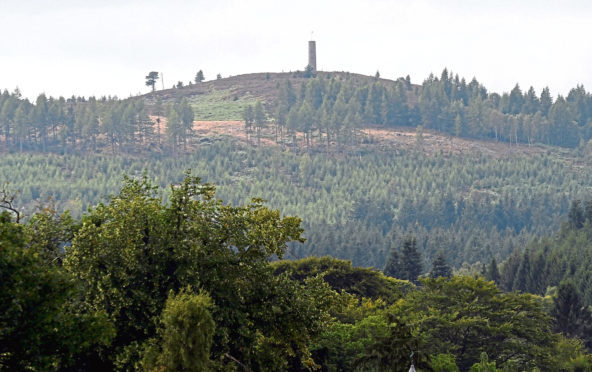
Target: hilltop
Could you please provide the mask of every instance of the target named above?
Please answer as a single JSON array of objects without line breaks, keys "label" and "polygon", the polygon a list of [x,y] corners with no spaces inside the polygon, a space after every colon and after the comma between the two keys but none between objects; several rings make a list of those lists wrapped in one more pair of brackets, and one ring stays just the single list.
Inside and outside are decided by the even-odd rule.
[{"label": "hilltop", "polygon": [[[241,120],[245,105],[253,104],[258,100],[264,104],[269,112],[273,112],[278,97],[279,85],[289,81],[296,92],[300,91],[302,85],[307,84],[311,78],[305,76],[303,71],[277,73],[268,72],[244,74],[233,76],[186,85],[181,88],[170,88],[148,93],[138,97],[152,105],[159,99],[166,103],[173,102],[185,98],[189,100],[196,115],[197,120],[225,121],[232,120]],[[320,79],[336,79],[340,81],[351,81],[358,85],[366,85],[378,82],[388,88],[392,88],[397,84],[395,80],[374,77],[348,72],[330,72],[318,71],[315,76]],[[414,92],[419,92],[420,86],[413,84],[413,92],[408,93],[410,102],[417,102],[417,96]]]},{"label": "hilltop", "polygon": [[[227,95],[221,95],[222,98],[230,100],[243,99],[247,97],[260,100],[272,106],[277,100],[278,84],[289,80],[297,91],[301,85],[307,83],[312,77],[305,77],[305,73],[301,71],[294,72],[267,72],[243,74],[216,79],[185,85],[181,88],[173,88],[158,90],[139,96],[152,103],[155,98],[159,98],[165,101],[183,98],[194,99],[210,95],[216,92],[223,92]],[[342,81],[350,80],[362,85],[378,82],[390,88],[396,84],[396,80],[374,77],[350,72],[336,71],[331,72],[317,71],[316,78],[327,79],[335,78]],[[421,86],[413,85],[415,91],[419,90]]]},{"label": "hilltop", "polygon": [[[268,115],[273,115],[277,102],[280,85],[289,81],[296,92],[300,92],[310,80],[302,71],[274,73],[269,72],[244,74],[196,83],[178,88],[159,90],[138,96],[152,106],[160,99],[165,105],[186,98],[196,114],[193,128],[198,143],[208,142],[220,135],[229,136],[241,142],[246,142],[243,114],[245,107],[260,101],[264,104]],[[426,153],[435,153],[439,151],[456,154],[481,154],[497,156],[525,155],[542,154],[552,149],[547,146],[505,143],[498,140],[483,140],[472,138],[461,138],[437,131],[421,129],[421,146]],[[361,130],[362,135],[367,140],[355,146],[376,146],[383,149],[405,149],[416,148],[418,143],[418,133],[416,128],[407,126],[389,127],[375,125]],[[378,83],[389,89],[394,89],[398,82],[405,82],[404,78],[393,80],[346,72],[328,72],[318,71],[316,77],[321,79],[353,82],[356,86],[366,86]],[[422,86],[411,84],[405,93],[410,106],[418,105],[418,100]],[[273,140],[273,129],[269,126],[263,130],[263,146],[279,146]],[[163,118],[157,129],[163,134],[167,119]]]}]

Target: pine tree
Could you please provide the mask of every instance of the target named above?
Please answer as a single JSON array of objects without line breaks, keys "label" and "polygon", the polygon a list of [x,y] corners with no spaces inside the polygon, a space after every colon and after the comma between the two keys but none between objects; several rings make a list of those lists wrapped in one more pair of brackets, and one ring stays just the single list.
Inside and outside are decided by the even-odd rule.
[{"label": "pine tree", "polygon": [[384,274],[391,277],[400,278],[402,273],[401,266],[401,257],[399,252],[397,248],[393,245],[390,250],[389,255],[384,268],[383,271]]},{"label": "pine tree", "polygon": [[260,145],[261,133],[263,128],[265,124],[265,114],[262,103],[259,101],[257,101],[254,107],[253,112],[253,117],[256,130],[257,133],[258,145]]},{"label": "pine tree", "polygon": [[204,81],[205,79],[204,75],[202,70],[199,70],[196,74],[196,75],[194,79],[196,83],[200,83]]},{"label": "pine tree", "polygon": [[580,200],[573,200],[570,207],[568,214],[568,220],[569,226],[573,229],[579,229],[583,227],[585,219],[584,210]]},{"label": "pine tree", "polygon": [[437,255],[434,261],[433,261],[431,270],[429,276],[432,278],[444,277],[449,278],[452,276],[452,269],[448,264],[444,255],[441,250]]},{"label": "pine tree", "polygon": [[500,283],[500,275],[497,263],[494,257],[488,266],[486,274],[486,279],[490,281],[492,281],[497,285],[501,284]]},{"label": "pine tree", "polygon": [[411,281],[417,284],[419,275],[423,272],[423,266],[421,260],[421,256],[417,248],[417,239],[413,236],[407,236],[403,242],[402,251],[401,264],[404,276],[400,279],[406,279]]},{"label": "pine tree", "polygon": [[516,276],[513,287],[516,290],[525,292],[529,291],[530,278],[531,272],[530,257],[530,253],[527,248],[524,253]]},{"label": "pine tree", "polygon": [[504,263],[501,272],[500,280],[501,288],[506,291],[512,291],[514,288],[515,279],[519,268],[521,263],[521,259],[518,252],[516,250]]},{"label": "pine tree", "polygon": [[557,295],[554,299],[554,305],[551,314],[554,319],[553,325],[555,332],[560,332],[568,337],[578,337],[584,340],[586,347],[592,348],[592,315],[589,309],[583,305],[582,300],[572,280],[566,280],[561,283],[558,288]]},{"label": "pine tree", "polygon": [[586,200],[584,204],[584,209],[585,219],[588,224],[592,224],[592,200]]},{"label": "pine tree", "polygon": [[547,116],[551,107],[553,103],[553,100],[551,96],[550,91],[548,87],[546,87],[542,90],[540,98],[540,109],[541,113],[545,116]]}]

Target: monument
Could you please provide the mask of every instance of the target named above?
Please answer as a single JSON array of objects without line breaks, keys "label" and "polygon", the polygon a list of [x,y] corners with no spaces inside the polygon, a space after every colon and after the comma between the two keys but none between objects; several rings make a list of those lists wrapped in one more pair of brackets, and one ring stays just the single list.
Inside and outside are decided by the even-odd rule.
[{"label": "monument", "polygon": [[309,68],[312,73],[316,73],[317,69],[316,58],[316,42],[312,40],[308,42],[308,63],[307,68],[308,70]]}]

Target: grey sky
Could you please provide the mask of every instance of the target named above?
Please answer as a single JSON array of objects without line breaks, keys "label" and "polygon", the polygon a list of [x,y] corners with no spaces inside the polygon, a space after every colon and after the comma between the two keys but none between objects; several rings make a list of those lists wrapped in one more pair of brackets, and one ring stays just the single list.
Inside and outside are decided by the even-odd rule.
[{"label": "grey sky", "polygon": [[224,76],[267,71],[276,72],[303,69],[307,61],[307,42],[313,30],[317,46],[318,68],[327,71],[348,71],[372,75],[378,70],[385,79],[408,75],[418,84],[432,72],[438,75],[445,66],[469,80],[474,76],[493,92],[509,91],[517,81],[524,90],[533,85],[537,91],[548,84],[553,94],[565,94],[578,83],[592,89],[592,52],[590,32],[592,5],[589,1],[479,1],[459,0],[379,1],[337,1],[303,0],[288,2],[265,0],[169,1],[0,0],[0,88],[13,90],[17,85],[26,96],[32,98],[42,92],[52,95],[116,95],[123,97],[149,90],[144,85],[144,76],[151,70],[163,72],[166,88],[181,80],[186,84],[202,68],[207,79],[213,79],[218,72]]}]

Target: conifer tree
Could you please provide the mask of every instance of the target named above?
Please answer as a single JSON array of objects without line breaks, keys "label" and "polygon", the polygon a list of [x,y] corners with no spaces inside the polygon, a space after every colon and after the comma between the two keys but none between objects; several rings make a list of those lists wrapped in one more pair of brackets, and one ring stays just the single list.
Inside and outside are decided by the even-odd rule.
[{"label": "conifer tree", "polygon": [[195,79],[194,79],[196,83],[200,83],[204,81],[205,79],[204,75],[202,70],[199,70],[196,74]]},{"label": "conifer tree", "polygon": [[525,292],[529,291],[530,278],[531,272],[530,257],[530,253],[527,248],[524,253],[516,276],[513,287],[516,290]]},{"label": "conifer tree", "polygon": [[418,278],[423,270],[423,266],[421,260],[421,255],[417,248],[417,241],[415,236],[407,236],[403,242],[402,250],[401,265],[403,273],[402,279],[406,279],[411,281],[418,284]]},{"label": "conifer tree", "polygon": [[495,258],[492,258],[491,262],[490,263],[487,268],[486,277],[487,280],[492,281],[497,285],[501,284],[500,283],[500,275],[498,267]]},{"label": "conifer tree", "polygon": [[514,285],[516,276],[521,263],[521,260],[518,252],[516,251],[505,261],[501,271],[500,283],[503,290],[510,291],[514,290]]},{"label": "conifer tree", "polygon": [[584,210],[582,207],[580,200],[573,200],[570,207],[568,214],[568,220],[569,226],[573,229],[579,229],[583,227],[585,219]]},{"label": "conifer tree", "polygon": [[398,278],[402,275],[401,264],[401,258],[397,248],[393,245],[390,250],[389,256],[387,260],[384,268],[383,273],[388,276]]},{"label": "conifer tree", "polygon": [[444,277],[449,278],[452,276],[452,269],[448,264],[444,255],[441,250],[437,255],[435,259],[432,264],[432,268],[429,275],[432,278]]},{"label": "conifer tree", "polygon": [[249,105],[244,108],[243,115],[243,119],[245,123],[245,131],[247,143],[249,143],[249,136],[252,130],[252,128],[254,121],[254,115],[253,106]]},{"label": "conifer tree", "polygon": [[257,101],[254,107],[253,111],[254,118],[254,122],[256,129],[257,133],[258,145],[260,145],[261,133],[263,128],[265,124],[265,114],[262,103],[259,101]]},{"label": "conifer tree", "polygon": [[565,280],[559,286],[556,297],[554,299],[554,305],[551,314],[554,319],[553,325],[555,332],[560,332],[568,337],[576,337],[580,338],[584,341],[587,348],[592,348],[592,315],[589,309],[583,305],[582,300],[572,280]]}]

